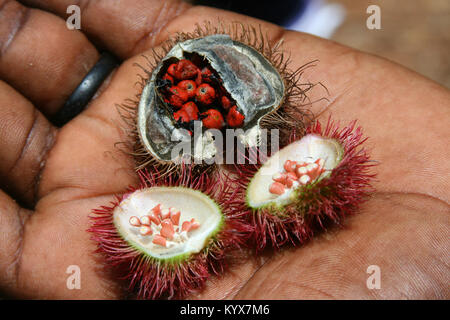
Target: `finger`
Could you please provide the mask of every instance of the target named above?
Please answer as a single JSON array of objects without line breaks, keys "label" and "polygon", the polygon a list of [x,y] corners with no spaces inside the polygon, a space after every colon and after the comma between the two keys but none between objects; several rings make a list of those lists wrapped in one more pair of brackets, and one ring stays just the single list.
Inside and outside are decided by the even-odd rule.
[{"label": "finger", "polygon": [[[97,40],[117,55],[123,58],[127,58],[159,45],[171,35],[174,30],[170,25],[177,25],[176,31],[191,31],[195,26],[193,22],[201,24],[205,21],[218,22],[219,20],[223,22],[237,21],[245,24],[262,25],[265,32],[276,35],[282,29],[272,24],[253,18],[221,10],[199,6],[193,6],[180,0],[126,0],[116,1],[114,5],[107,1],[92,1],[88,0],[81,2],[81,29],[91,37]],[[67,17],[66,8],[73,3],[69,0],[52,0],[48,1],[34,0],[26,0],[22,2],[47,10],[54,12],[62,17]]]},{"label": "finger", "polygon": [[1,190],[0,191],[0,288],[13,294],[17,293],[17,275],[19,271],[23,236],[23,227],[30,212],[20,207],[17,203]]},{"label": "finger", "polygon": [[[192,6],[180,0],[127,0],[115,1],[113,5],[110,1],[88,1],[79,1],[81,12],[81,29],[93,39],[97,41],[120,57],[124,58],[129,57],[143,51],[145,48],[154,47],[156,36],[168,23]],[[24,0],[23,3],[56,13],[65,19],[68,17],[66,11],[68,6],[74,3],[70,0],[52,0],[48,1],[32,0]]]},{"label": "finger", "polygon": [[32,206],[36,200],[36,193],[38,184],[39,176],[45,164],[47,155],[53,144],[55,138],[56,130],[40,112],[34,108],[32,104],[11,87],[4,82],[0,81],[0,187],[7,191],[26,204]]},{"label": "finger", "polygon": [[122,151],[116,144],[127,140],[128,136],[123,129],[125,123],[121,118],[115,106],[128,98],[133,98],[138,92],[137,88],[133,86],[137,79],[137,70],[132,65],[133,61],[126,61],[107,78],[95,98],[91,101],[90,106],[62,128],[58,133],[57,142],[52,149],[51,158],[46,161],[46,169],[41,176],[38,197],[42,201],[55,202],[117,194],[123,192],[128,186],[137,184],[133,161],[130,155]]},{"label": "finger", "polygon": [[[344,229],[330,231],[326,234],[316,238],[303,247],[282,252],[276,259],[272,259],[261,268],[237,295],[237,299],[331,299],[448,299],[448,286],[449,278],[448,269],[449,231],[450,221],[448,217],[449,209],[446,203],[420,195],[383,195],[379,194],[364,205],[360,214],[349,219]],[[380,287],[374,291],[368,284],[373,278],[373,269],[368,270],[369,266],[379,267],[378,271]]]},{"label": "finger", "polygon": [[[364,134],[369,138],[365,146],[371,151],[371,158],[380,162],[376,169],[377,173],[377,189],[384,192],[413,192],[430,196],[450,203],[450,180],[442,172],[450,172],[450,163],[447,159],[450,155],[446,137],[450,136],[450,126],[444,126],[436,119],[450,119],[450,108],[442,106],[449,106],[450,94],[447,89],[407,69],[386,60],[360,52],[326,40],[301,35],[301,45],[309,50],[297,50],[300,42],[299,32],[287,32],[284,37],[285,49],[291,53],[292,67],[297,67],[314,57],[321,61],[316,67],[306,70],[304,76],[314,82],[322,81],[328,89],[327,100],[311,105],[312,112],[326,121],[329,115],[345,124],[355,119],[364,130]],[[313,90],[308,93],[313,101],[320,97],[321,90]]]},{"label": "finger", "polygon": [[99,57],[98,52],[82,33],[76,30],[69,30],[66,26],[64,20],[52,14],[40,10],[27,8],[15,1],[0,0],[0,78],[7,82],[26,97],[47,116],[51,116],[59,109],[97,61]]}]

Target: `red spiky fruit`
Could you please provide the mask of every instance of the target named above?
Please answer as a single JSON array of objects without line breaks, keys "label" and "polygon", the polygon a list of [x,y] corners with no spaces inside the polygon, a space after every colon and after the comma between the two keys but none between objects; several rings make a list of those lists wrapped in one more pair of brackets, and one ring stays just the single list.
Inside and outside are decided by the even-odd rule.
[{"label": "red spiky fruit", "polygon": [[278,248],[287,243],[301,244],[312,236],[314,231],[325,227],[326,223],[333,222],[340,224],[345,216],[352,214],[373,190],[370,184],[375,175],[369,172],[373,165],[364,149],[360,147],[365,140],[360,127],[355,128],[355,122],[340,130],[330,119],[325,128],[318,122],[309,127],[305,136],[300,139],[293,138],[291,143],[272,155],[261,165],[237,166],[240,177],[238,181],[241,185],[238,198],[239,204],[235,208],[238,212],[247,211],[247,215],[255,230],[253,238],[257,251],[263,250],[266,246]]},{"label": "red spiky fruit", "polygon": [[223,174],[212,178],[205,173],[192,178],[192,169],[184,167],[180,175],[152,173],[145,171],[138,172],[142,183],[138,189],[131,188],[122,196],[118,196],[111,206],[103,206],[99,209],[93,210],[91,217],[92,226],[89,230],[98,246],[97,251],[104,255],[108,267],[113,268],[120,278],[128,281],[130,291],[135,292],[140,299],[181,298],[195,289],[201,288],[209,276],[223,272],[230,253],[244,244],[252,230],[241,214],[232,213],[229,207],[236,189],[231,188],[227,177]]}]

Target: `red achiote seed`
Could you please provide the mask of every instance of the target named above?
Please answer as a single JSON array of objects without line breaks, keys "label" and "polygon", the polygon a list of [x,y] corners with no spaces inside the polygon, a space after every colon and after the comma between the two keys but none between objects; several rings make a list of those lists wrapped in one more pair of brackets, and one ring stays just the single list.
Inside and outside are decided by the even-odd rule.
[{"label": "red achiote seed", "polygon": [[206,116],[202,121],[204,126],[209,129],[218,129],[222,128],[224,124],[224,120],[222,115],[218,110],[212,109],[210,109],[205,112],[201,115]]},{"label": "red achiote seed", "polygon": [[189,122],[190,120],[188,113],[185,110],[181,109],[179,110],[173,114],[174,118],[177,122],[181,121],[182,122]]},{"label": "red achiote seed", "polygon": [[171,94],[169,97],[169,103],[178,108],[181,108],[184,103],[188,100],[188,95],[186,91],[178,87],[174,86],[172,86],[169,90]]},{"label": "red achiote seed", "polygon": [[204,82],[211,82],[213,77],[213,73],[211,71],[208,67],[204,67],[201,71],[201,77]]},{"label": "red achiote seed", "polygon": [[167,73],[172,76],[175,76],[176,71],[176,67],[177,65],[178,64],[174,63],[170,65],[167,70]]},{"label": "red achiote seed", "polygon": [[233,106],[230,110],[227,116],[227,122],[229,126],[234,127],[238,127],[242,126],[243,122],[244,122],[245,116],[240,113],[237,109],[237,106]]},{"label": "red achiote seed", "polygon": [[232,107],[232,103],[230,99],[226,96],[222,96],[221,99],[221,103],[223,108],[226,110],[230,109]]},{"label": "red achiote seed", "polygon": [[174,78],[170,75],[167,73],[163,76],[163,78],[161,79],[170,81],[170,85],[173,86],[175,82],[174,83]]},{"label": "red achiote seed", "polygon": [[197,87],[196,92],[196,100],[204,105],[208,105],[212,103],[214,101],[215,97],[215,92],[214,88],[209,85],[204,83]]},{"label": "red achiote seed", "polygon": [[188,115],[190,120],[198,120],[198,116],[199,110],[197,106],[194,102],[189,101],[183,105],[181,110],[184,110]]},{"label": "red achiote seed", "polygon": [[191,80],[183,80],[179,82],[177,86],[182,89],[186,91],[188,95],[189,99],[194,97],[196,93],[196,91],[195,93],[197,87],[195,82]]},{"label": "red achiote seed", "polygon": [[202,82],[202,76],[201,72],[198,72],[196,77],[195,80],[196,85],[199,86]]},{"label": "red achiote seed", "polygon": [[184,80],[194,78],[200,71],[197,66],[194,65],[191,61],[184,59],[182,59],[177,63],[174,77],[179,80]]}]

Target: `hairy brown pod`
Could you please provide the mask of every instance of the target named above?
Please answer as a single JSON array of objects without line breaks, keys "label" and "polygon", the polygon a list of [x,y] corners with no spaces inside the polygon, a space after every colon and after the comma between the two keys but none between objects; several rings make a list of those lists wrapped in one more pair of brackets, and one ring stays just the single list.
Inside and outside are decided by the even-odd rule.
[{"label": "hairy brown pod", "polygon": [[[191,33],[180,33],[166,42],[159,50],[154,50],[152,56],[146,57],[149,65],[141,66],[145,73],[140,82],[142,93],[134,100],[129,100],[121,105],[121,112],[127,123],[131,139],[130,149],[135,157],[137,169],[150,165],[155,165],[166,170],[175,167],[187,159],[203,165],[223,151],[217,148],[206,127],[211,121],[205,122],[203,114],[208,110],[214,109],[221,113],[224,120],[223,125],[210,125],[223,131],[230,129],[241,129],[236,135],[237,139],[247,147],[256,147],[260,142],[258,135],[262,128],[279,129],[281,140],[286,140],[294,129],[298,135],[304,134],[304,123],[308,113],[301,107],[309,103],[306,93],[315,85],[308,83],[301,83],[300,79],[303,70],[312,64],[306,65],[292,72],[288,67],[289,61],[281,48],[282,40],[274,44],[269,41],[262,31],[236,23],[229,25],[206,23],[203,27],[199,26]],[[177,121],[173,113],[179,108],[178,104],[187,102],[179,99],[187,96],[182,92],[174,96],[168,88],[186,80],[191,80],[201,88],[204,84],[213,88],[213,97],[190,96],[190,100],[200,108],[196,121]],[[180,142],[189,142],[190,147],[179,150]],[[230,104],[237,107],[232,109],[233,115],[228,116]],[[202,147],[199,151],[194,149],[200,143]]]}]

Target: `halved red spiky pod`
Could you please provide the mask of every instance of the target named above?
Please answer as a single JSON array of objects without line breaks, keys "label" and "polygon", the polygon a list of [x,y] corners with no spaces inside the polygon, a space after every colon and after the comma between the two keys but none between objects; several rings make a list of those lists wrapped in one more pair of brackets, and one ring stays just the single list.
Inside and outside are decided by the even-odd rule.
[{"label": "halved red spiky pod", "polygon": [[[244,165],[236,166],[240,177],[236,180],[240,185],[237,200],[241,204],[234,207],[237,212],[246,211],[250,223],[256,228],[252,238],[258,252],[269,246],[278,248],[289,242],[294,245],[302,243],[311,238],[315,230],[324,229],[327,222],[341,223],[345,217],[354,213],[362,202],[366,200],[369,194],[374,190],[370,184],[375,175],[369,171],[375,164],[371,161],[365,149],[359,147],[368,139],[363,137],[361,126],[356,128],[356,121],[341,129],[329,119],[324,129],[318,120],[306,129],[306,133],[334,139],[342,146],[344,151],[342,160],[337,167],[332,170],[329,176],[305,187],[294,202],[281,209],[272,207],[257,209],[252,209],[247,206],[246,191],[251,180],[262,165]],[[291,143],[300,139],[293,136]]]},{"label": "halved red spiky pod", "polygon": [[[191,168],[183,167],[181,175],[162,175],[157,172],[151,173],[146,170],[138,172],[142,184],[137,188],[130,187],[127,193],[121,196],[117,196],[110,206],[103,206],[99,209],[95,209],[90,217],[92,225],[88,231],[92,233],[92,239],[97,242],[98,247],[96,251],[104,255],[108,267],[112,267],[120,279],[128,281],[129,285],[128,290],[137,294],[138,299],[182,298],[195,289],[200,289],[210,275],[218,275],[224,271],[231,251],[244,245],[253,228],[243,218],[244,212],[229,211],[228,205],[234,199],[237,188],[232,188],[228,176],[221,174],[219,178],[211,178],[206,173],[193,177]],[[168,264],[154,259],[136,250],[120,236],[113,222],[113,209],[131,193],[139,189],[155,187],[156,186],[171,186],[186,187],[203,192],[220,205],[225,220],[222,229],[213,237],[202,251],[189,257],[187,261],[179,264]]]}]

